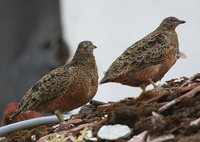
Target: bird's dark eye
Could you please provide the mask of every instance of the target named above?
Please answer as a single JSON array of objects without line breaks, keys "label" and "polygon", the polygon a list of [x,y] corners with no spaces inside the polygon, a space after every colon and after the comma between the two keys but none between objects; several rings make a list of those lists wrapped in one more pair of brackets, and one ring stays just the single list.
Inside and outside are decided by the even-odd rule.
[{"label": "bird's dark eye", "polygon": [[173,19],[169,19],[169,23],[172,23],[174,20]]}]

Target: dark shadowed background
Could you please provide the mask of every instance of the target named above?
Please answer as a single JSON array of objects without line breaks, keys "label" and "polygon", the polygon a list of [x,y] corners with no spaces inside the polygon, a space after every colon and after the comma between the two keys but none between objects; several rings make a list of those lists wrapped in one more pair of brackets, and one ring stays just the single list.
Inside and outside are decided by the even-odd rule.
[{"label": "dark shadowed background", "polygon": [[59,1],[55,0],[1,0],[0,3],[0,63],[1,66],[0,69],[0,119],[2,116],[2,112],[6,104],[10,102],[20,101],[20,100],[25,93],[39,78],[45,74],[50,70],[64,63],[69,55],[68,49],[65,43],[62,38],[60,14]]}]

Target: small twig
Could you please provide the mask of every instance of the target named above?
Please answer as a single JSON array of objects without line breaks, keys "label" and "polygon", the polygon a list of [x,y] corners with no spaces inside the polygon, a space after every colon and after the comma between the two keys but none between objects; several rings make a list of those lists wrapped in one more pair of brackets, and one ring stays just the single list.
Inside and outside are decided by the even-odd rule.
[{"label": "small twig", "polygon": [[147,131],[145,131],[139,134],[134,136],[129,140],[126,142],[144,142],[146,138],[147,134]]},{"label": "small twig", "polygon": [[[69,135],[74,136],[72,135],[78,132],[86,127],[92,127],[100,125],[106,122],[106,119],[104,119],[100,121],[97,121],[89,123],[83,124],[73,128],[69,129],[70,130],[61,131],[57,133],[56,134],[59,135],[61,138],[62,136],[66,137],[71,136]],[[40,138],[37,142],[43,142],[47,140],[53,135],[54,135],[55,133],[51,134],[50,134]]]},{"label": "small twig", "polygon": [[168,103],[160,108],[160,109],[157,111],[161,113],[162,112],[165,110],[166,110],[177,103],[177,99],[173,100]]},{"label": "small twig", "polygon": [[71,125],[74,124],[80,123],[84,121],[81,119],[71,119],[65,122],[66,121],[62,122],[61,122],[58,124],[53,126],[51,126],[55,129],[61,126],[61,125],[66,127]]},{"label": "small twig", "polygon": [[108,103],[97,107],[97,111],[98,115],[101,115],[102,116],[108,112],[110,112],[108,111],[112,108],[113,104],[114,103]]},{"label": "small twig", "polygon": [[174,91],[172,92],[176,91],[176,93],[179,93],[186,92],[191,90],[199,85],[200,85],[199,83],[192,83],[188,86],[178,87],[173,87],[170,89]]},{"label": "small twig", "polygon": [[179,97],[169,102],[165,105],[161,107],[158,111],[158,112],[162,112],[170,108],[174,105],[180,102],[184,99],[187,98],[191,98],[196,95],[197,92],[200,92],[200,85],[190,91]]},{"label": "small twig", "polygon": [[191,84],[194,79],[198,76],[200,75],[198,72],[197,74],[195,74],[191,77],[184,83],[180,86],[182,87],[186,85]]},{"label": "small twig", "polygon": [[146,103],[148,104],[149,103],[153,102],[158,101],[164,97],[169,95],[172,94],[168,92],[166,93],[165,93],[161,95],[155,97],[145,102]]},{"label": "small twig", "polygon": [[184,124],[182,123],[180,124],[177,126],[176,126],[168,131],[170,132],[168,133],[173,133],[184,126]]},{"label": "small twig", "polygon": [[195,125],[200,126],[200,118],[197,119],[193,121],[191,121],[190,126]]},{"label": "small twig", "polygon": [[152,114],[152,116],[156,119],[163,119],[163,116],[162,115],[158,113],[153,111]]},{"label": "small twig", "polygon": [[147,140],[147,142],[164,142],[170,140],[172,140],[176,137],[172,134],[167,134],[169,135],[164,135],[153,139],[151,140]]},{"label": "small twig", "polygon": [[180,127],[181,126],[177,126],[172,129],[168,131],[170,132],[168,133],[173,133],[179,129]]},{"label": "small twig", "polygon": [[158,103],[158,107],[161,107],[167,104],[169,102],[160,102],[162,103]]},{"label": "small twig", "polygon": [[195,88],[200,85],[199,83],[193,83],[189,86],[181,87],[175,87],[171,89],[170,90],[170,91],[163,94],[155,97],[145,102],[148,103],[158,101],[163,98],[169,95],[172,95],[174,93],[181,93],[189,91]]},{"label": "small twig", "polygon": [[67,131],[63,131],[58,133],[60,134],[64,134],[66,136],[70,133],[76,132],[81,130],[85,128],[86,127],[93,127],[101,124],[105,122],[105,120],[100,120],[102,121],[96,121],[89,123],[83,124],[73,128]]}]

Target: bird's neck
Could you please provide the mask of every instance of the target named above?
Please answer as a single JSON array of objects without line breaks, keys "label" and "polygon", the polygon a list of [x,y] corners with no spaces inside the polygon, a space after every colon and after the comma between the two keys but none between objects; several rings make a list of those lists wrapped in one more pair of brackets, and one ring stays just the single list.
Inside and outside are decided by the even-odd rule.
[{"label": "bird's neck", "polygon": [[167,32],[175,32],[175,27],[173,28],[167,28],[160,25],[156,30],[156,31]]},{"label": "bird's neck", "polygon": [[166,29],[160,26],[152,33],[163,34],[167,36],[176,35],[176,33],[175,29]]},{"label": "bird's neck", "polygon": [[73,58],[71,62],[71,64],[75,65],[79,65],[80,67],[82,66],[86,68],[96,68],[96,64],[94,55],[91,53],[79,53],[81,54],[77,53],[76,53]]},{"label": "bird's neck", "polygon": [[176,32],[175,29],[169,29],[171,30],[167,29],[168,30],[164,29],[160,28],[160,29],[155,30],[157,34],[161,34],[167,38],[170,39],[171,43],[171,44],[176,43],[178,43],[178,37]]}]

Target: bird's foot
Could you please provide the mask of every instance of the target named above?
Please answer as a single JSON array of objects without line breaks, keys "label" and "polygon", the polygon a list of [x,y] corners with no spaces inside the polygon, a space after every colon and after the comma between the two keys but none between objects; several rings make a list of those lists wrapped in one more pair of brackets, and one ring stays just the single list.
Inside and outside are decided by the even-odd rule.
[{"label": "bird's foot", "polygon": [[65,122],[61,122],[56,125],[55,125],[52,127],[56,130],[53,131],[57,132],[61,130],[65,130],[64,129],[72,127],[67,121]]},{"label": "bird's foot", "polygon": [[53,126],[53,127],[55,130],[56,131],[65,130],[67,128],[68,129],[69,128],[73,128],[75,124],[78,124],[83,122],[83,120],[79,118],[73,118],[75,119],[70,119],[59,123],[59,124]]},{"label": "bird's foot", "polygon": [[142,85],[141,88],[142,89],[142,93],[141,94],[145,93],[146,89],[146,85]]},{"label": "bird's foot", "polygon": [[64,117],[62,113],[58,110],[57,111],[56,109],[55,114],[57,117],[59,121],[60,122],[64,122]]},{"label": "bird's foot", "polygon": [[159,92],[157,93],[162,94],[168,91],[159,85],[157,85],[151,80],[148,81],[153,85],[154,89],[154,91]]},{"label": "bird's foot", "polygon": [[155,86],[154,87],[154,91],[159,92],[157,93],[162,94],[168,91],[164,88],[158,85],[157,85]]},{"label": "bird's foot", "polygon": [[58,119],[59,123],[59,124],[53,126],[53,127],[55,130],[56,131],[61,130],[59,129],[63,129],[63,128],[68,126],[68,123],[66,123],[63,115],[59,110],[57,110],[54,112]]}]

